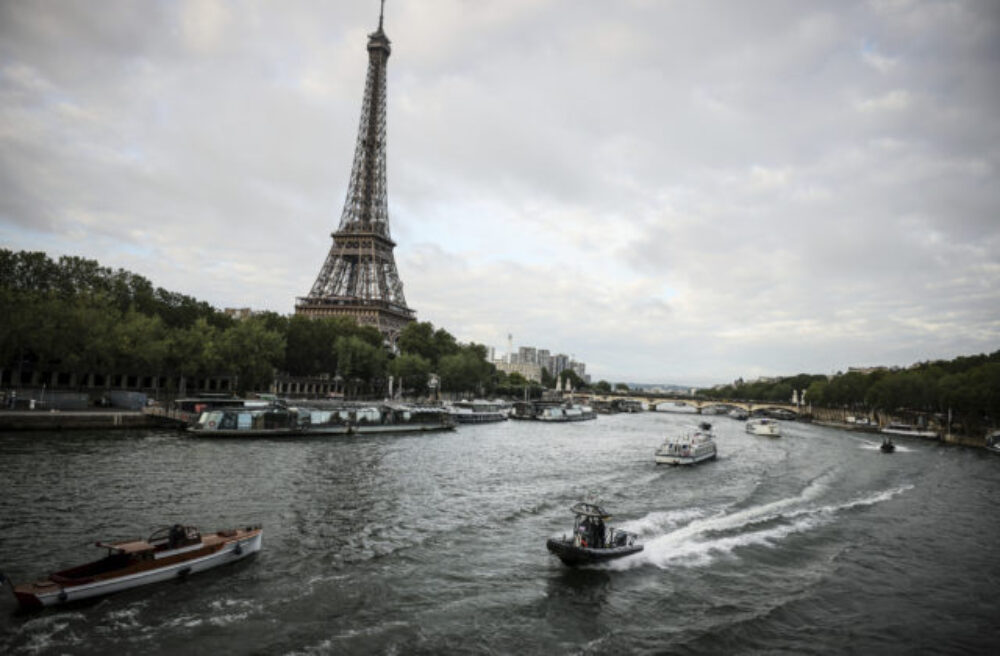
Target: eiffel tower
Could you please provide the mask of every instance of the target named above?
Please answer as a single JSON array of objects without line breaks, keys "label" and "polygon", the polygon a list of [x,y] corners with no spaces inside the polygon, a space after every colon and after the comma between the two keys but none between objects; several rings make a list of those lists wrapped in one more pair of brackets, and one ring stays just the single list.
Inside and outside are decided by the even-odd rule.
[{"label": "eiffel tower", "polygon": [[308,296],[297,298],[295,313],[315,317],[352,316],[361,324],[375,326],[392,344],[405,325],[415,320],[415,312],[407,306],[393,256],[394,243],[390,236],[386,189],[385,130],[386,64],[391,51],[390,42],[383,31],[384,0],[382,0],[378,28],[368,39],[369,62],[357,142],[346,199],[338,229],[332,234],[333,244]]}]

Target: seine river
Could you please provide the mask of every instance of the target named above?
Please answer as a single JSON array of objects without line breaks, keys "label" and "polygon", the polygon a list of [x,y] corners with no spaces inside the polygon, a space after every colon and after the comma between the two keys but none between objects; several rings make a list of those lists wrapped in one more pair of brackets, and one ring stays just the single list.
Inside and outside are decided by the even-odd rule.
[{"label": "seine river", "polygon": [[[101,555],[93,541],[141,537],[160,524],[189,523],[207,531],[259,522],[265,529],[263,552],[240,563],[172,582],[129,591],[87,604],[23,614],[6,591],[0,609],[0,653],[71,654],[388,654],[935,653],[996,653],[1000,646],[1000,457],[978,450],[902,438],[896,454],[882,455],[873,436],[787,422],[780,440],[747,435],[734,419],[713,417],[721,457],[691,470],[653,465],[653,452],[664,437],[693,423],[694,415],[648,413],[599,417],[596,421],[559,425],[521,422],[461,427],[455,432],[415,436],[215,441],[168,432],[0,434],[0,569],[19,582]],[[571,571],[546,552],[545,539],[571,528],[570,504],[595,498],[616,516],[612,523],[639,533],[646,550],[605,567]]]}]

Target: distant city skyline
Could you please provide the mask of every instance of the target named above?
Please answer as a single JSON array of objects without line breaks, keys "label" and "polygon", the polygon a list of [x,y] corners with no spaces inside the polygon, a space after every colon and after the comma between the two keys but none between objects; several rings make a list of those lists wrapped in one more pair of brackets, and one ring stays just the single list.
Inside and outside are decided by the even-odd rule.
[{"label": "distant city skyline", "polygon": [[[501,348],[512,331],[523,344],[550,344],[581,358],[594,379],[710,386],[734,380],[953,358],[1000,349],[1000,123],[1000,85],[996,84],[1000,15],[996,3],[881,0],[854,3],[730,2],[663,3],[542,0],[528,3],[392,0],[385,6],[385,29],[393,47],[387,82],[388,204],[398,273],[416,316],[462,340]],[[233,5],[221,2],[163,3],[111,0],[94,5],[56,1],[0,4],[0,242],[7,248],[86,257],[216,305],[292,313],[295,299],[308,293],[327,253],[344,204],[365,84],[367,38],[377,27],[379,2]]]}]

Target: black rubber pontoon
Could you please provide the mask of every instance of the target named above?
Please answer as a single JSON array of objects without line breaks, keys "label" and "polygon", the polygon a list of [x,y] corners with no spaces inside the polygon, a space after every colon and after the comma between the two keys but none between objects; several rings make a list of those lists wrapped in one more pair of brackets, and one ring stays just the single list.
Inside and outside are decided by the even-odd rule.
[{"label": "black rubber pontoon", "polygon": [[599,505],[580,502],[570,508],[575,516],[574,528],[572,537],[554,538],[548,539],[546,545],[548,550],[569,566],[593,564],[633,554],[643,550],[643,545],[635,544],[636,534],[619,529],[605,528],[604,521],[612,518]]}]

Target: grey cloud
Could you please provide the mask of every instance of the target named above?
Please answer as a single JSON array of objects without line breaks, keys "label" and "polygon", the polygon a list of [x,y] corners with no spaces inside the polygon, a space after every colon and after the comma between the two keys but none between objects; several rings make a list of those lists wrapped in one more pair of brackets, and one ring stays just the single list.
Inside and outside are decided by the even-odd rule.
[{"label": "grey cloud", "polygon": [[[519,341],[577,354],[599,378],[706,382],[749,374],[824,371],[857,363],[890,364],[997,348],[1000,283],[997,170],[1000,163],[998,12],[993,4],[920,2],[867,4],[586,2],[394,2],[386,8],[386,28],[395,48],[389,63],[388,153],[390,210],[407,300],[426,318],[463,338],[503,348],[507,331]],[[365,38],[375,26],[377,3],[150,3],[121,1],[93,7],[72,2],[0,4],[0,232],[13,248],[43,245],[135,270],[160,284],[225,306],[246,305],[288,312],[318,271],[339,218],[353,152],[366,64]]]}]

